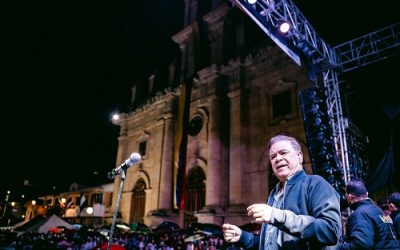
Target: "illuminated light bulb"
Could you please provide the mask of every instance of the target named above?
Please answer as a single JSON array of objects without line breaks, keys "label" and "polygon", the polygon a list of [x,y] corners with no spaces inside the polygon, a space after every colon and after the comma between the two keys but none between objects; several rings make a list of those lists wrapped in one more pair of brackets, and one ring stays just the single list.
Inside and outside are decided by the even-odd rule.
[{"label": "illuminated light bulb", "polygon": [[87,214],[93,214],[94,210],[93,211],[93,207],[88,207],[86,210]]},{"label": "illuminated light bulb", "polygon": [[290,24],[286,22],[284,22],[280,24],[279,29],[281,33],[287,33],[290,29]]}]

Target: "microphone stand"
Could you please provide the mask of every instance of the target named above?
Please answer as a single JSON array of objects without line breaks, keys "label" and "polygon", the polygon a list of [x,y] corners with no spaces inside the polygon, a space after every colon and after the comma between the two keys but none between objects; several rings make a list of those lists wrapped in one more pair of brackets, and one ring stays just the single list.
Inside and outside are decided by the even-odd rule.
[{"label": "microphone stand", "polygon": [[126,178],[126,170],[125,170],[121,172],[121,180],[120,185],[118,191],[116,203],[115,209],[114,211],[112,223],[110,231],[109,239],[107,247],[107,250],[110,250],[112,244],[114,228],[115,227],[116,219],[118,213],[120,200],[123,186]]}]

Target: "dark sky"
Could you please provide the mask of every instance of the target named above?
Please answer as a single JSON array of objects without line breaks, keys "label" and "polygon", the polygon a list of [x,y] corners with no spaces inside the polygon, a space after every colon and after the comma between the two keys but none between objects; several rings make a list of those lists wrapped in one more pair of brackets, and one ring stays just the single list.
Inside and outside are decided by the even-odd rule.
[{"label": "dark sky", "polygon": [[177,1],[88,1],[75,2],[17,3],[10,7],[8,18],[4,51],[6,62],[5,69],[6,77],[2,84],[2,101],[3,112],[2,147],[0,195],[7,190],[22,186],[25,179],[40,190],[46,190],[53,187],[61,191],[73,182],[90,185],[108,182],[106,173],[116,166],[116,158],[118,127],[111,123],[112,112],[127,112],[130,96],[130,86],[134,80],[148,74],[155,65],[168,59],[171,43],[169,36],[177,31],[183,15],[177,12],[182,5]]},{"label": "dark sky", "polygon": [[[45,190],[54,185],[60,192],[72,182],[98,184],[107,181],[105,174],[115,166],[118,128],[110,122],[111,113],[117,111],[127,111],[130,95],[130,87],[133,81],[148,74],[159,64],[169,60],[173,45],[169,37],[181,28],[183,17],[183,0],[145,1],[89,1],[74,2],[18,2],[9,8],[6,27],[3,33],[3,65],[2,96],[3,122],[1,139],[2,145],[0,195],[6,191],[21,186],[24,179],[29,179],[30,183]],[[390,1],[375,2],[343,1],[328,2],[312,0],[294,1],[322,37],[332,45],[360,36],[398,21],[398,14]],[[366,80],[356,74],[351,78],[360,85]],[[385,88],[391,89],[398,80],[390,81],[391,85]]]}]

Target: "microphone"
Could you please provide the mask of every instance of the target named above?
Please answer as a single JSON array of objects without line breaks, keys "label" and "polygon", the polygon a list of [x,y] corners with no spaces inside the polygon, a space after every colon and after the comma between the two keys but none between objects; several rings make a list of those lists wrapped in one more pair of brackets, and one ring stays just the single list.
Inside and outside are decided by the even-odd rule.
[{"label": "microphone", "polygon": [[109,179],[113,179],[116,176],[127,170],[130,167],[140,162],[141,160],[141,155],[138,153],[135,152],[130,155],[130,156],[126,161],[116,168],[111,171],[107,174]]}]

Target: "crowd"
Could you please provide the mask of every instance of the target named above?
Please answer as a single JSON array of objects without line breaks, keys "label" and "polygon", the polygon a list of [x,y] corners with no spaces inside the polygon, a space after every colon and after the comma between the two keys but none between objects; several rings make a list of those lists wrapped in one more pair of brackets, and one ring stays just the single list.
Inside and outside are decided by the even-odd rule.
[{"label": "crowd", "polygon": [[[83,227],[78,230],[71,230],[65,229],[64,231],[57,233],[50,232],[46,233],[40,233],[28,232],[22,233],[9,230],[0,231],[0,250],[42,250],[46,249],[51,250],[56,249],[79,250],[103,250],[108,248],[108,237],[100,232]],[[224,238],[214,235],[203,235],[203,237],[194,240],[186,241],[187,234],[181,230],[168,234],[144,233],[117,230],[113,235],[113,239],[110,250],[170,250],[174,249],[189,250],[200,250],[204,249],[211,250],[232,248],[235,244],[229,244],[222,239]]]}]

